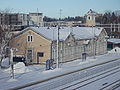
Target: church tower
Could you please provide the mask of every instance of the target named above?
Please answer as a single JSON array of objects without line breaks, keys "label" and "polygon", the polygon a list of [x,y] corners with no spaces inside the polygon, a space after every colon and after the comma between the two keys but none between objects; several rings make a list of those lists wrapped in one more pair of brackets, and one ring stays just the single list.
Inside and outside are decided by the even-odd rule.
[{"label": "church tower", "polygon": [[87,13],[86,16],[86,26],[95,26],[96,25],[95,18],[97,13],[93,11],[92,10],[91,8]]}]

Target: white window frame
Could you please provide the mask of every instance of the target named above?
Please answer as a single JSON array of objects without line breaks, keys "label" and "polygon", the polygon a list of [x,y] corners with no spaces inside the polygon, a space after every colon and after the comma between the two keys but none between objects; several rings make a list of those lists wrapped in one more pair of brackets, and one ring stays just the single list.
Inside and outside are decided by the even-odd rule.
[{"label": "white window frame", "polygon": [[[33,35],[28,35],[27,38],[27,42],[34,42],[33,41]],[[32,38],[32,39],[31,40],[31,38]],[[28,41],[28,40],[29,40],[30,41]]]}]

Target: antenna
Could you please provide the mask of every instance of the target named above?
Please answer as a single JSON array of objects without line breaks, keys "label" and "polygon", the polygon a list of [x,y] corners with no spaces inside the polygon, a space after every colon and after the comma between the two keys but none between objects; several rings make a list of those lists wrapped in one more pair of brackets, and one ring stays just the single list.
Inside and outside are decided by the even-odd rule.
[{"label": "antenna", "polygon": [[60,19],[61,21],[62,10],[61,8],[60,11]]},{"label": "antenna", "polygon": [[37,23],[39,27],[39,19],[38,14],[39,16],[39,11],[37,7]]}]

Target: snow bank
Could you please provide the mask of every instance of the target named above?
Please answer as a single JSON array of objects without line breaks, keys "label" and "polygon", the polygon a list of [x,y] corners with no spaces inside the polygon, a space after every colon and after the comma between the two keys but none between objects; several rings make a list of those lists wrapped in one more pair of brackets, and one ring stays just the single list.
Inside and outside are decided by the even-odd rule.
[{"label": "snow bank", "polygon": [[31,71],[31,70],[28,69],[23,62],[20,62],[14,65],[14,67],[15,71],[13,72],[18,73],[23,73]]},{"label": "snow bank", "polygon": [[11,78],[6,82],[14,82],[19,80]]},{"label": "snow bank", "polygon": [[10,66],[9,63],[9,58],[4,58],[1,63],[1,66],[7,68]]},{"label": "snow bank", "polygon": [[[33,70],[29,70],[25,65],[23,62],[18,62],[20,63],[16,63],[14,66],[14,73],[16,74],[28,72],[32,71]],[[9,69],[4,70],[4,71],[9,73],[10,71],[11,73],[11,67],[7,68]]]},{"label": "snow bank", "polygon": [[60,71],[62,69],[60,68],[56,68],[52,70],[48,70],[41,72],[44,73],[55,72]]},{"label": "snow bank", "polygon": [[120,48],[118,47],[113,48],[111,51],[107,52],[109,53],[120,53]]}]

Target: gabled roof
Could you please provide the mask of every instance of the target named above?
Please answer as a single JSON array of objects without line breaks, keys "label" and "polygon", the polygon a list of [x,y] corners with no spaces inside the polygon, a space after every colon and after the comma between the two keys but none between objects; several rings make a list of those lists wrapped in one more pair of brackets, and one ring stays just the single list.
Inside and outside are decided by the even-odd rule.
[{"label": "gabled roof", "polygon": [[88,14],[92,14],[96,15],[97,13],[91,9],[87,12],[87,16]]},{"label": "gabled roof", "polygon": [[[93,27],[71,27],[73,28],[69,27],[61,27],[59,30],[59,38],[60,40],[64,40],[70,35],[71,31],[73,35],[74,35],[75,39],[80,39],[78,40],[83,39],[91,39],[95,37],[93,36],[99,36],[99,35],[101,32],[103,28],[99,27],[101,28],[95,27],[91,28]],[[58,34],[58,27],[48,27],[50,28],[46,27],[29,27],[23,30],[23,31],[18,34],[18,35],[22,33],[23,33],[28,30],[32,30],[40,35],[41,35],[46,38],[53,41],[53,40],[57,40]]]}]

